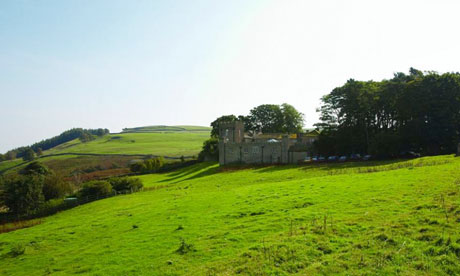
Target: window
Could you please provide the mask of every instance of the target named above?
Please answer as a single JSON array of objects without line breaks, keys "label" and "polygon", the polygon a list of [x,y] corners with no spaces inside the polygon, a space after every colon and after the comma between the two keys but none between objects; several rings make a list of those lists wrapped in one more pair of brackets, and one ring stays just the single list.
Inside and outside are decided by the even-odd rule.
[{"label": "window", "polygon": [[253,146],[252,149],[252,154],[258,154],[259,152],[259,147],[255,146]]},{"label": "window", "polygon": [[249,151],[248,147],[244,147],[243,150],[244,154],[248,154],[249,152]]}]

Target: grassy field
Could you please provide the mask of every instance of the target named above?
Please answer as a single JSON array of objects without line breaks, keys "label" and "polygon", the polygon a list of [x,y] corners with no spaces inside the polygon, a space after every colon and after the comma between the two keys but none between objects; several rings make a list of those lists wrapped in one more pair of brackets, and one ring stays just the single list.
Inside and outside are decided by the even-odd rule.
[{"label": "grassy field", "polygon": [[0,174],[3,171],[5,171],[20,165],[20,164],[24,163],[22,159],[17,159],[13,160],[9,160],[0,162]]},{"label": "grassy field", "polygon": [[[75,170],[90,170],[93,168],[104,170],[110,170],[122,168],[126,169],[130,160],[143,157],[97,156],[77,156],[74,154],[121,155],[119,154],[134,155],[155,155],[172,157],[191,156],[197,156],[201,149],[203,142],[210,137],[210,128],[197,126],[152,126],[150,127],[142,127],[129,129],[131,132],[107,135],[89,142],[83,143],[78,139],[73,140],[43,152],[44,156],[38,160],[46,164],[59,171],[66,175]],[[0,162],[0,172],[9,172],[18,170],[26,164],[21,158],[16,160]],[[56,154],[69,154],[62,156],[52,156]],[[115,170],[114,175],[119,174],[119,170]]]},{"label": "grassy field", "polygon": [[123,129],[123,132],[154,132],[175,131],[180,131],[178,132],[187,131],[195,131],[193,132],[200,131],[208,132],[212,131],[210,127],[198,126],[192,126],[184,125],[172,126],[158,125],[156,126],[147,126],[141,127],[127,128]]},{"label": "grassy field", "polygon": [[174,172],[140,176],[149,191],[97,201],[47,218],[39,225],[0,235],[0,275],[66,275],[71,274],[126,275],[273,275],[297,274],[302,275],[454,275],[460,273],[460,159],[452,156],[439,156],[406,161],[322,165],[249,168],[241,170],[230,168],[223,170],[213,163],[203,163]]},{"label": "grassy field", "polygon": [[70,153],[84,153],[107,154],[151,154],[165,156],[171,156],[175,157],[183,155],[188,156],[197,155],[201,149],[203,142],[209,138],[209,131],[171,131],[169,132],[133,133],[124,133],[107,135],[101,138],[85,143],[75,140],[63,144],[44,152],[45,155],[49,154]]}]

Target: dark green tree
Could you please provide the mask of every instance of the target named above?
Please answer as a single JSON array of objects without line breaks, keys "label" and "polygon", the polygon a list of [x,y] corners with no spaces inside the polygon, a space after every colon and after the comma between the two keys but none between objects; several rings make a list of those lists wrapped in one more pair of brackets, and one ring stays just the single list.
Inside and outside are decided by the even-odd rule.
[{"label": "dark green tree", "polygon": [[382,157],[393,157],[402,152],[410,150],[429,155],[454,152],[459,141],[460,127],[460,73],[446,73],[441,75],[435,72],[424,72],[411,68],[409,74],[395,73],[393,79],[376,82],[372,81],[364,82],[351,79],[342,86],[334,89],[327,95],[322,98],[323,105],[318,109],[320,113],[320,123],[315,125],[322,130],[319,141],[316,143],[318,152],[326,154],[370,153]]},{"label": "dark green tree", "polygon": [[43,175],[47,175],[51,173],[50,169],[48,167],[37,161],[33,161],[23,168],[19,173],[23,175],[29,175],[36,174]]},{"label": "dark green tree", "polygon": [[34,149],[29,148],[24,152],[23,159],[25,161],[31,161],[35,159],[35,155],[36,156],[34,151],[32,150]]},{"label": "dark green tree", "polygon": [[53,172],[53,173],[46,175],[44,179],[43,185],[43,189],[42,189],[45,200],[47,201],[51,199],[57,199],[62,198],[67,195],[72,193],[73,189],[72,185],[68,182],[64,180],[64,178],[60,175]]},{"label": "dark green tree", "polygon": [[218,139],[212,137],[204,142],[203,145],[202,149],[198,156],[198,160],[203,161],[206,159],[217,160],[218,160],[219,155],[218,144]]},{"label": "dark green tree", "polygon": [[5,181],[5,203],[12,213],[19,215],[27,215],[31,214],[39,208],[44,201],[43,190],[44,176],[35,174],[33,175],[21,176],[17,176],[10,178]]},{"label": "dark green tree", "polygon": [[17,155],[16,151],[12,150],[9,151],[5,154],[6,158],[6,160],[12,160],[16,159]]}]

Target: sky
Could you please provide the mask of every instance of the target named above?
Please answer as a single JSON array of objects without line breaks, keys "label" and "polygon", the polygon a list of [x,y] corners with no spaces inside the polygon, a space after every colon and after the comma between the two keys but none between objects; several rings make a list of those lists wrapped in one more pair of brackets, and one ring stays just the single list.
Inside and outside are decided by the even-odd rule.
[{"label": "sky", "polygon": [[408,72],[410,67],[443,73],[460,71],[460,38],[458,34],[460,1],[436,0],[361,1],[253,0],[124,0],[2,0],[0,4],[0,152],[26,145],[57,135],[70,128],[107,128],[116,133],[125,127],[153,125],[207,125],[222,114],[248,115],[250,109],[261,104],[291,104],[305,115],[305,124],[308,128],[317,122],[321,97],[351,78],[359,80],[378,80],[391,78],[395,72]]}]

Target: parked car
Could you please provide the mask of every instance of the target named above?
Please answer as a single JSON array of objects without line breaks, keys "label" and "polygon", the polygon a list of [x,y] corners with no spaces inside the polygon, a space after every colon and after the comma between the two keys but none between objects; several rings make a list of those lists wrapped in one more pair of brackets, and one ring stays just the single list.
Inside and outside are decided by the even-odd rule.
[{"label": "parked car", "polygon": [[312,157],[308,156],[306,156],[303,161],[305,163],[313,162],[312,161]]},{"label": "parked car", "polygon": [[404,151],[400,153],[400,157],[407,158],[416,158],[421,156],[420,153],[416,153],[413,151]]},{"label": "parked car", "polygon": [[322,156],[321,155],[318,159],[319,162],[323,162],[326,161],[326,158]]},{"label": "parked car", "polygon": [[337,161],[338,160],[338,156],[330,156],[326,159],[329,161],[334,162],[332,161]]},{"label": "parked car", "polygon": [[359,154],[351,154],[350,159],[353,160],[360,160],[361,159],[361,155]]},{"label": "parked car", "polygon": [[373,157],[370,155],[365,155],[362,159],[362,160],[367,161],[371,159]]},{"label": "parked car", "polygon": [[313,157],[312,158],[312,162],[318,162],[319,160],[320,159],[316,156],[315,156]]},{"label": "parked car", "polygon": [[347,161],[347,156],[340,156],[339,158],[339,162],[343,162]]}]

